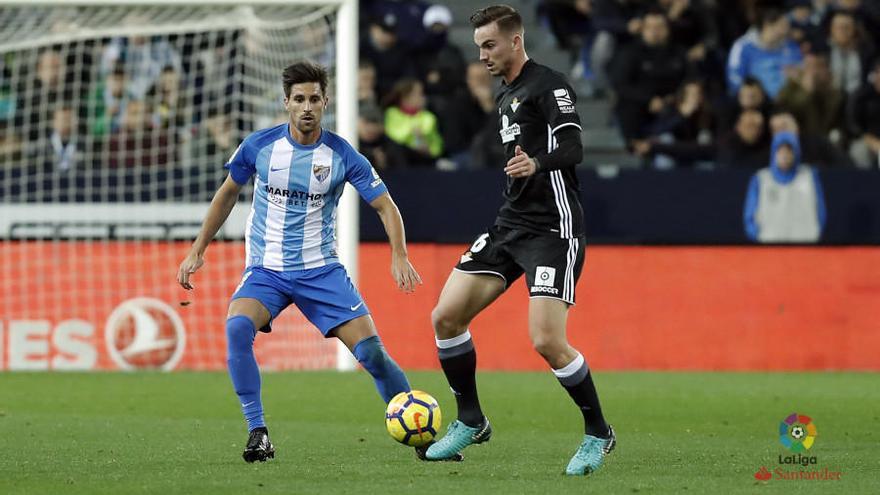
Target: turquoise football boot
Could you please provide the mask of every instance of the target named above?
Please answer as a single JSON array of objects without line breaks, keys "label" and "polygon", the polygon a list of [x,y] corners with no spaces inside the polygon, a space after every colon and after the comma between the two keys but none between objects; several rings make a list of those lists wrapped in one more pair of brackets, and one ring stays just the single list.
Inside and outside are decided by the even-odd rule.
[{"label": "turquoise football boot", "polygon": [[596,471],[602,466],[604,459],[616,446],[616,437],[613,429],[609,424],[609,430],[610,434],[608,438],[604,439],[585,434],[583,441],[569,463],[564,474],[572,476],[586,476]]},{"label": "turquoise football boot", "polygon": [[471,427],[457,420],[450,425],[445,436],[441,439],[429,447],[425,453],[425,459],[431,461],[460,460],[460,452],[470,445],[483,443],[488,441],[491,437],[492,433],[492,429],[488,419],[484,417],[484,423],[479,427]]}]

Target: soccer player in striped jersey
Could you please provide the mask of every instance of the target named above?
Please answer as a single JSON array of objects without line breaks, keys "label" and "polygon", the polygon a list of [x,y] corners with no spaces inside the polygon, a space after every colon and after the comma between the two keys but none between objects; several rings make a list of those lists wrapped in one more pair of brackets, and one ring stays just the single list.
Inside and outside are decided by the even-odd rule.
[{"label": "soccer player in striped jersey", "polygon": [[584,357],[566,339],[567,309],[575,303],[575,288],[584,260],[584,223],[575,168],[582,160],[581,130],[574,91],[561,74],[529,59],[524,50],[522,20],[518,12],[509,6],[499,5],[478,10],[471,18],[480,58],[491,74],[504,79],[496,99],[500,124],[499,138],[505,149],[507,182],[502,205],[494,226],[475,240],[450,275],[432,315],[441,366],[457,399],[458,415],[443,438],[426,450],[427,460],[447,460],[458,458],[465,447],[490,440],[492,429],[479,404],[475,379],[476,355],[468,327],[475,316],[501,295],[516,279],[525,274],[529,291],[529,333],[534,346],[584,415],[585,435],[565,471],[570,475],[586,475],[598,469],[616,442],[613,430],[604,419],[590,372]]},{"label": "soccer player in striped jersey", "polygon": [[226,325],[229,373],[250,432],[243,458],[249,463],[274,457],[274,449],[268,437],[260,394],[261,381],[252,346],[258,331],[270,333],[272,320],[292,303],[327,337],[335,337],[342,341],[371,375],[385,403],[400,392],[411,390],[407,378],[382,345],[368,308],[337,258],[335,228],[337,205],[347,181],[379,214],[388,236],[392,252],[391,273],[398,288],[409,294],[422,281],[408,259],[402,218],[385,185],[368,161],[341,137],[321,127],[322,116],[327,107],[328,74],[324,67],[305,61],[292,64],[283,71],[284,104],[290,118],[288,123],[257,131],[245,138],[226,166],[230,173],[215,195],[197,237],[178,271],[178,282],[186,289],[192,289],[191,277],[203,264],[207,247],[232,210],[242,187],[254,176],[253,204],[245,229],[246,268],[229,304]]}]

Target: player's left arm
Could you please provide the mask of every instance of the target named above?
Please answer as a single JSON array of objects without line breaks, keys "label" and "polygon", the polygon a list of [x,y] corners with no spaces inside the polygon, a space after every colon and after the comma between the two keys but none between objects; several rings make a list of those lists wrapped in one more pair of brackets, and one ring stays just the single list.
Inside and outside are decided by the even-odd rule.
[{"label": "player's left arm", "polygon": [[537,97],[537,104],[549,128],[555,142],[555,147],[537,153],[533,156],[529,156],[520,146],[516,147],[515,156],[508,161],[505,171],[512,178],[525,178],[538,172],[558,170],[575,166],[583,160],[583,149],[581,141],[581,129],[580,120],[575,108],[576,96],[573,90],[566,84],[560,80],[558,84],[551,84]]},{"label": "player's left arm", "polygon": [[382,221],[392,249],[392,260],[391,271],[398,288],[408,293],[413,292],[417,284],[422,284],[421,279],[409,261],[406,243],[405,230],[401,215],[382,180],[366,158],[355,150],[349,147],[345,152],[346,168],[346,180],[353,185],[363,199],[371,205],[377,212]]},{"label": "player's left arm", "polygon": [[418,284],[422,283],[421,279],[409,260],[406,244],[405,229],[402,218],[398,208],[392,199],[390,194],[386,192],[374,200],[370,204],[377,212],[383,224],[391,246],[392,256],[391,272],[398,288],[408,293],[412,293]]},{"label": "player's left arm", "polygon": [[575,128],[563,128],[554,135],[558,145],[551,153],[539,153],[531,157],[517,145],[515,155],[507,164],[504,170],[510,176],[514,178],[521,178],[530,176],[537,172],[557,170],[576,166],[583,160],[583,150],[581,139],[580,130]]}]

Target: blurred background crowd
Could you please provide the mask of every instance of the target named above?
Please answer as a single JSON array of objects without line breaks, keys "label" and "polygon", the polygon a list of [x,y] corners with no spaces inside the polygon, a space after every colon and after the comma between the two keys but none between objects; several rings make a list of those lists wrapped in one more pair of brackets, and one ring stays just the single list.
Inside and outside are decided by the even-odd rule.
[{"label": "blurred background crowd", "polygon": [[[584,166],[609,165],[645,169],[702,168],[770,169],[778,183],[787,184],[801,166],[878,169],[880,161],[880,2],[859,0],[521,0],[509,2],[524,16],[528,55],[566,74],[578,93],[577,107],[584,125]],[[249,86],[262,65],[261,50],[271,43],[241,29],[193,34],[115,37],[77,41],[6,55],[0,62],[0,155],[6,200],[76,200],[81,188],[47,187],[81,173],[96,190],[109,181],[139,183],[129,174],[168,169],[167,185],[147,181],[135,194],[146,200],[159,199],[148,188],[189,188],[188,200],[207,200],[225,173],[221,167],[247,133],[285,120],[278,85],[267,99],[265,89]],[[497,84],[479,60],[468,19],[476,5],[470,1],[366,0],[360,2],[357,129],[360,149],[380,171],[421,168],[462,171],[500,167],[504,161],[494,103]],[[296,49],[325,64],[333,66],[333,23],[312,23],[297,32]],[[777,143],[793,155],[777,164],[774,136],[787,135]],[[817,218],[821,218],[821,183],[814,173]]]},{"label": "blurred background crowd", "polygon": [[[615,130],[619,138],[600,143],[603,152],[617,144],[638,159],[621,161],[658,168],[701,166],[760,168],[769,165],[772,134],[785,130],[799,134],[804,161],[816,166],[877,168],[880,163],[880,63],[875,48],[880,40],[880,3],[859,0],[717,1],[707,0],[543,0],[526,5],[533,10],[522,12],[539,29],[526,29],[527,46],[539,63],[548,46],[566,55],[566,64],[554,68],[568,74],[582,99],[608,103],[579,106],[581,117],[593,123]],[[477,59],[475,46],[451,43],[448,35],[458,21],[447,6],[420,2],[374,1],[365,6],[361,48],[361,141],[379,167],[435,166],[455,168],[491,167],[500,164],[492,101],[494,83]],[[590,163],[590,137],[586,136],[585,162]],[[608,129],[596,129],[602,138]]]}]

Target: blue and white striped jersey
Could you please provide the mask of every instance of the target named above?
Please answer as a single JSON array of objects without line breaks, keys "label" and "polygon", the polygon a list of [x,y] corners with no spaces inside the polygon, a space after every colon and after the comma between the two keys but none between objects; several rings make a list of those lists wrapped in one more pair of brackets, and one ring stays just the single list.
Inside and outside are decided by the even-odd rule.
[{"label": "blue and white striped jersey", "polygon": [[258,266],[277,271],[302,270],[324,266],[338,261],[335,230],[337,206],[346,182],[352,183],[364,200],[370,203],[388,190],[366,158],[360,154],[345,140],[332,132],[322,129],[320,139],[313,145],[301,145],[292,138],[286,123],[278,126],[254,132],[244,140],[225,166],[236,183],[243,185],[255,174],[255,180],[252,208],[247,220],[245,235],[247,266]]}]

